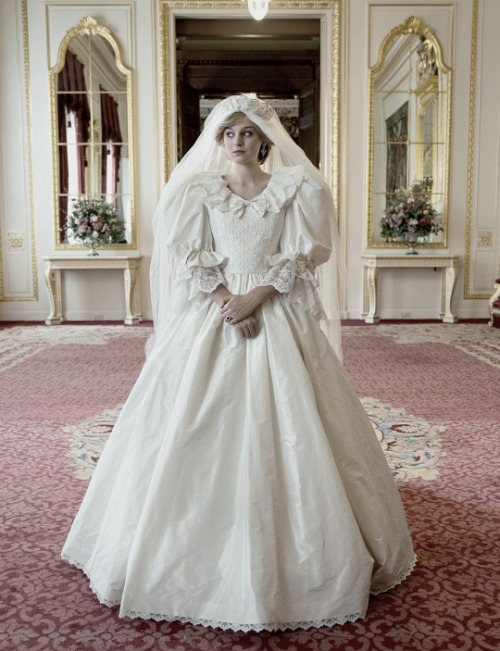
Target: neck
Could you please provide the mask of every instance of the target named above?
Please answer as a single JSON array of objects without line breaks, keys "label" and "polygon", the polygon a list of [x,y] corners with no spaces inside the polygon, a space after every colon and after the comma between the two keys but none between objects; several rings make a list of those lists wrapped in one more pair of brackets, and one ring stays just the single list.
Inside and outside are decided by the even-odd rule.
[{"label": "neck", "polygon": [[251,165],[233,164],[228,173],[224,176],[228,180],[232,180],[233,182],[237,182],[242,185],[251,185],[261,183],[263,179],[268,179],[269,175],[265,172],[262,169],[257,163]]},{"label": "neck", "polygon": [[264,172],[257,163],[257,166],[237,165],[233,165],[228,173],[223,177],[229,188],[232,192],[244,199],[248,200],[252,200],[263,192],[269,181],[270,175]]}]

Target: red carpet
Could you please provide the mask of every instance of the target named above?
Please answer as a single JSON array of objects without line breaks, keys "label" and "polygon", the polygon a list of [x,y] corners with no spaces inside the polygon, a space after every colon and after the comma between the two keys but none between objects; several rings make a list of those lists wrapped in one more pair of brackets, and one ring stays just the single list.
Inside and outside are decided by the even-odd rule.
[{"label": "red carpet", "polygon": [[106,436],[142,365],[144,345],[150,329],[119,326],[14,327],[0,330],[0,462],[1,466],[0,511],[0,649],[8,651],[40,650],[61,651],[223,651],[328,651],[339,648],[343,651],[497,651],[500,647],[500,414],[500,331],[481,324],[406,324],[344,328],[345,366],[373,422],[401,492],[419,560],[415,573],[397,589],[372,599],[366,620],[337,627],[284,633],[234,634],[196,626],[117,619],[116,611],[100,605],[90,591],[85,576],[59,559],[60,550]]}]

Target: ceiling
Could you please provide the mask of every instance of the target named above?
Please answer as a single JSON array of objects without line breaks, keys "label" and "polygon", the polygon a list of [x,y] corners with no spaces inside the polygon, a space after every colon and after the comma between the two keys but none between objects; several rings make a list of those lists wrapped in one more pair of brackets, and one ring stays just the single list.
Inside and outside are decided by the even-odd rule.
[{"label": "ceiling", "polygon": [[320,19],[267,19],[260,21],[256,21],[252,18],[230,19],[176,19],[176,43],[178,51],[281,51],[320,51]]}]

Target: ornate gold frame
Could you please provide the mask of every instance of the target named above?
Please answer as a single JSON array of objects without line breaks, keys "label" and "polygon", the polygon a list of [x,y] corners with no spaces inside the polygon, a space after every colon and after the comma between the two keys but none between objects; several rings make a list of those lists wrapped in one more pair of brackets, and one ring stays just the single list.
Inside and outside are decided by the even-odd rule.
[{"label": "ornate gold frame", "polygon": [[[321,66],[324,70],[321,77],[321,102],[326,111],[321,120],[320,132],[322,169],[330,185],[335,201],[338,206],[339,164],[339,88],[340,66],[340,12],[341,0],[273,0],[268,15],[278,17],[288,11],[295,16],[325,18],[324,33],[326,42],[322,43]],[[245,5],[239,0],[160,0],[160,15],[162,110],[163,160],[164,178],[166,182],[176,162],[176,93],[175,20],[176,16],[193,17],[200,15],[204,17],[227,17],[229,11],[232,16],[249,16]]]},{"label": "ornate gold frame", "polygon": [[61,242],[59,236],[59,215],[58,211],[59,185],[59,178],[57,124],[57,76],[64,66],[66,51],[72,39],[79,35],[98,35],[104,37],[112,46],[115,56],[117,67],[127,77],[127,118],[129,161],[131,228],[131,241],[124,244],[108,244],[101,247],[105,249],[135,249],[137,245],[137,229],[135,205],[135,148],[133,102],[133,77],[132,70],[125,65],[121,47],[111,31],[91,16],[86,16],[76,25],[68,30],[59,47],[57,62],[53,68],[49,70],[50,80],[50,96],[52,135],[52,166],[53,188],[55,249],[72,250],[86,249],[85,245],[66,244]]},{"label": "ornate gold frame", "polygon": [[449,195],[449,171],[451,136],[452,70],[443,62],[441,46],[433,30],[420,19],[412,16],[391,30],[385,37],[380,47],[376,64],[370,68],[369,95],[368,135],[367,206],[366,237],[366,245],[370,248],[398,248],[405,247],[405,243],[374,241],[373,232],[374,225],[373,208],[374,141],[374,109],[375,77],[382,67],[385,61],[388,49],[393,40],[402,35],[411,34],[422,36],[432,45],[440,71],[447,75],[446,124],[445,135],[446,141],[444,163],[443,194],[443,213],[442,217],[443,231],[443,241],[418,245],[425,248],[447,248],[449,221],[448,217]]}]

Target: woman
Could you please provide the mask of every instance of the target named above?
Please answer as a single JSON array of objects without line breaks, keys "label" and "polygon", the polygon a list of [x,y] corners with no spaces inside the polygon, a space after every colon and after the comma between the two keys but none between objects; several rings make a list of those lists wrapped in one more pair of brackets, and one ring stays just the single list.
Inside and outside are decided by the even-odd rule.
[{"label": "woman", "polygon": [[[120,605],[120,616],[185,621],[234,630],[279,630],[338,624],[365,616],[370,593],[385,591],[402,581],[412,570],[415,559],[400,499],[373,429],[341,366],[337,298],[339,249],[331,194],[323,178],[283,129],[272,107],[256,99],[238,95],[224,100],[211,112],[201,136],[173,173],[164,190],[155,217],[155,243],[151,271],[155,334],[144,368],[123,409],[102,456],[61,555],[83,570],[102,604]],[[328,320],[317,292],[316,267],[328,260],[333,249],[328,268],[326,304],[331,313]],[[333,347],[319,326],[323,319]],[[166,282],[176,267],[173,288]]]}]

